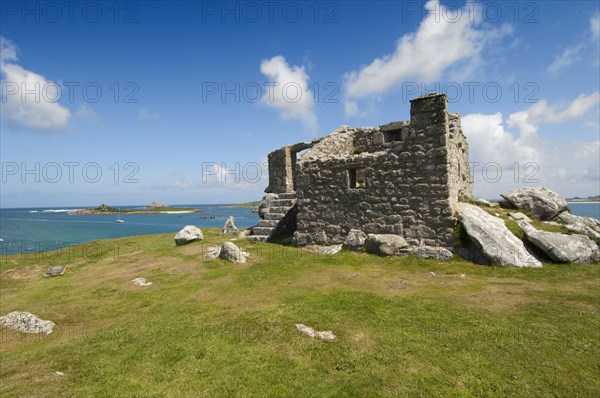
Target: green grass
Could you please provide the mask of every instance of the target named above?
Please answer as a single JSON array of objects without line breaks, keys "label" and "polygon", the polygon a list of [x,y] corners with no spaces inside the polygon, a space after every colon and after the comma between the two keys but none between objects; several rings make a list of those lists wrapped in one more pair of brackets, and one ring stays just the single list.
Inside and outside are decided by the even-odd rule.
[{"label": "green grass", "polygon": [[[485,267],[454,259],[447,263],[407,257],[385,258],[344,251],[330,257],[276,244],[252,244],[242,240],[235,241],[252,255],[248,264],[238,265],[218,260],[202,260],[207,245],[224,242],[218,230],[205,229],[205,240],[177,248],[170,234],[97,241],[49,253],[0,257],[0,314],[20,309],[57,322],[57,332],[45,337],[20,334],[3,329],[0,344],[0,396],[157,396],[189,397],[254,396],[359,397],[395,396],[526,397],[597,397],[600,393],[600,316],[600,264],[583,266],[546,264],[540,269]],[[316,341],[296,331],[294,323],[303,323],[319,330],[331,330],[339,337],[337,342]],[[48,266],[58,262],[70,264],[66,275],[50,279],[41,276]],[[142,289],[129,282],[140,275],[155,284]],[[66,376],[53,375],[61,370]]]}]

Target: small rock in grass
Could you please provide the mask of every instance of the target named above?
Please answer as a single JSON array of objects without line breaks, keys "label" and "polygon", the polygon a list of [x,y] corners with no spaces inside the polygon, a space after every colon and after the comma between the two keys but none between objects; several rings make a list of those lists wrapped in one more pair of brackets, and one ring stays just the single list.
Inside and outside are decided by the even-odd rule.
[{"label": "small rock in grass", "polygon": [[43,320],[28,312],[13,311],[5,316],[0,317],[0,326],[27,333],[39,333],[52,334],[55,323],[49,320]]},{"label": "small rock in grass", "polygon": [[132,282],[134,285],[143,287],[152,285],[154,283],[152,282],[146,282],[145,278],[139,277],[134,279],[133,278]]},{"label": "small rock in grass", "polygon": [[224,225],[221,232],[221,236],[232,234],[233,235],[239,235],[239,231],[237,227],[235,226],[234,222],[234,218],[233,216],[229,216]]},{"label": "small rock in grass", "polygon": [[316,331],[311,327],[307,326],[303,324],[295,324],[296,328],[301,332],[313,338],[316,337],[328,341],[332,341],[337,340],[337,336],[334,335],[332,331]]},{"label": "small rock in grass", "polygon": [[184,245],[195,241],[203,239],[203,235],[202,231],[198,227],[191,225],[187,225],[180,231],[176,235],[174,239],[177,246]]},{"label": "small rock in grass", "polygon": [[245,263],[248,256],[248,253],[241,251],[238,246],[230,242],[226,242],[221,245],[219,256],[221,259],[226,260],[232,261],[238,263]]}]

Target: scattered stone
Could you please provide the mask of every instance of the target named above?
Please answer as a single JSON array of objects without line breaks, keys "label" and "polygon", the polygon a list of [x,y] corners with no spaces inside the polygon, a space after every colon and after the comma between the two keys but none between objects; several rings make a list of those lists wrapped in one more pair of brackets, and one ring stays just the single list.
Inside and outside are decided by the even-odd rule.
[{"label": "scattered stone", "polygon": [[57,376],[64,376],[66,375],[62,372],[60,371],[56,371],[53,373]]},{"label": "scattered stone", "polygon": [[409,255],[413,255],[422,258],[431,258],[436,259],[442,261],[446,261],[452,258],[453,253],[447,249],[442,247],[419,246],[409,250],[407,253]]},{"label": "scattered stone", "polygon": [[519,220],[526,221],[524,222],[530,223],[531,221],[531,220],[528,216],[523,213],[519,212],[509,212],[508,215],[513,219],[518,221]]},{"label": "scattered stone", "polygon": [[238,238],[241,239],[245,238],[250,235],[251,231],[252,233],[251,229],[245,229],[239,233]]},{"label": "scattered stone", "polygon": [[596,244],[585,235],[570,235],[552,232],[538,230],[525,222],[519,220],[518,225],[523,231],[528,241],[543,251],[552,260],[558,262],[565,262],[588,263],[600,261],[600,250]]},{"label": "scattered stone", "polygon": [[573,215],[566,210],[558,215],[555,219],[565,223],[565,227],[572,231],[586,235],[596,242],[600,246],[600,221],[590,217],[585,217]]},{"label": "scattered stone", "polygon": [[247,258],[248,254],[240,250],[238,246],[230,242],[226,242],[222,244],[220,250],[219,257],[224,260],[232,261],[238,263],[245,263]]},{"label": "scattered stone", "polygon": [[234,218],[233,216],[229,216],[225,223],[223,228],[221,232],[221,236],[232,234],[233,235],[239,235],[239,231],[237,227],[235,226],[234,222]]},{"label": "scattered stone", "polygon": [[337,336],[334,335],[332,331],[316,331],[312,328],[303,324],[295,324],[296,328],[301,332],[307,335],[312,338],[317,337],[324,340],[329,341],[333,341],[337,339]]},{"label": "scattered stone", "polygon": [[13,311],[5,316],[0,317],[0,326],[26,333],[39,333],[52,334],[55,323],[49,320],[43,320],[28,312]]},{"label": "scattered stone", "polygon": [[517,208],[527,211],[541,220],[550,220],[560,213],[566,210],[568,205],[565,199],[556,193],[544,187],[531,187],[518,189],[500,195]]},{"label": "scattered stone", "polygon": [[400,250],[408,246],[408,244],[402,236],[391,234],[369,234],[365,242],[368,251],[381,256],[400,255]]},{"label": "scattered stone", "polygon": [[67,266],[65,265],[56,265],[49,267],[45,274],[46,277],[53,276],[58,276],[62,275],[66,272]]},{"label": "scattered stone", "polygon": [[351,229],[348,234],[343,244],[343,248],[348,250],[355,251],[364,251],[365,247],[365,243],[367,236],[362,230],[356,229]]},{"label": "scattered stone", "polygon": [[142,287],[153,285],[153,282],[146,282],[145,278],[139,277],[134,279],[133,278],[132,282],[134,285]]},{"label": "scattered stone", "polygon": [[469,236],[474,243],[482,252],[485,257],[493,264],[506,266],[529,267],[542,267],[541,262],[528,252],[522,241],[510,232],[501,219],[490,215],[479,207],[465,203],[459,203],[455,205],[460,220]]},{"label": "scattered stone", "polygon": [[466,279],[466,274],[460,274],[460,278],[464,279],[465,277]]},{"label": "scattered stone", "polygon": [[329,341],[333,341],[337,339],[337,336],[332,333],[334,332],[330,331],[317,331],[316,333],[316,337]]},{"label": "scattered stone", "polygon": [[474,199],[474,203],[480,205],[488,207],[492,207],[492,203],[484,199],[477,198],[479,199]]},{"label": "scattered stone", "polygon": [[317,245],[313,245],[305,246],[304,249],[308,250],[315,253],[329,255],[333,255],[341,251],[342,247],[342,243],[337,245],[331,245],[327,246]]},{"label": "scattered stone", "polygon": [[433,272],[429,272],[430,275],[434,276],[437,275]]},{"label": "scattered stone", "polygon": [[219,257],[220,255],[221,248],[218,246],[208,246],[206,249],[206,253],[205,255],[206,259],[215,259]]},{"label": "scattered stone", "polygon": [[187,225],[180,231],[176,234],[175,238],[175,242],[177,246],[185,245],[186,244],[203,239],[203,235],[202,231],[198,227],[191,225]]}]

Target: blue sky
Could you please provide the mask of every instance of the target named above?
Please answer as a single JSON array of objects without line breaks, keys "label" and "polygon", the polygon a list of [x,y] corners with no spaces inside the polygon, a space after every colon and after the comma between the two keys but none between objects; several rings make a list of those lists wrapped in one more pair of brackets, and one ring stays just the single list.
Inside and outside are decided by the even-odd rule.
[{"label": "blue sky", "polygon": [[461,112],[474,168],[476,196],[494,199],[509,189],[542,184],[566,196],[599,195],[600,155],[599,107],[600,97],[599,3],[594,1],[546,2],[165,2],[28,2],[2,1],[0,11],[2,110],[0,114],[2,175],[1,207],[118,205],[141,204],[154,200],[171,204],[200,203],[230,203],[260,199],[267,184],[266,154],[277,147],[326,135],[341,125],[372,126],[409,118],[409,99],[433,91],[447,92],[451,112]]}]

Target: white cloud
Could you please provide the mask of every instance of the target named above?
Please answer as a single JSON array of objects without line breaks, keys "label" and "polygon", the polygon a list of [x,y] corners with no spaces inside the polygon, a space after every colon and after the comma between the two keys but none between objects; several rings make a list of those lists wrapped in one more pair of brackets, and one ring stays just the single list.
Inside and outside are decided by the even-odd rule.
[{"label": "white cloud", "polygon": [[355,101],[349,100],[348,99],[345,103],[345,114],[348,116],[355,116],[358,112],[358,105]]},{"label": "white cloud", "polygon": [[516,127],[526,134],[536,133],[538,125],[543,123],[556,124],[563,123],[581,117],[600,102],[600,92],[595,92],[587,96],[582,94],[575,99],[566,107],[562,110],[558,110],[556,106],[549,106],[546,100],[541,100],[526,110],[511,114],[508,120],[508,127]]},{"label": "white cloud", "polygon": [[[474,4],[466,5],[464,9],[452,11],[442,5],[436,0],[432,0],[425,5],[428,13],[416,32],[404,35],[397,41],[395,52],[376,59],[359,70],[348,73],[344,76],[348,101],[352,103],[352,98],[360,98],[382,93],[404,81],[416,80],[431,81],[440,78],[444,72],[452,72],[453,75],[467,78],[466,74],[471,75],[480,64],[482,51],[489,42],[510,33],[511,29],[504,25],[497,29],[477,29],[481,24],[481,13],[468,10]],[[350,114],[357,111],[357,107],[352,104],[346,107]],[[456,70],[450,71],[451,66]]]},{"label": "white cloud", "polygon": [[[24,129],[42,132],[56,132],[65,131],[71,114],[69,110],[56,102],[60,96],[60,87],[56,83],[49,81],[43,76],[24,68],[17,64],[17,49],[13,42],[0,36],[0,74],[2,78],[2,107],[1,116],[2,122],[7,124],[16,129]],[[24,96],[25,90],[35,92]]]},{"label": "white cloud", "polygon": [[139,109],[138,114],[138,119],[143,120],[152,120],[156,121],[160,120],[160,114],[155,112],[151,112],[144,107],[143,107]]},{"label": "white cloud", "polygon": [[600,11],[597,11],[590,19],[590,28],[591,36],[593,41],[598,42],[600,41]]},{"label": "white cloud", "polygon": [[567,47],[558,54],[556,54],[552,63],[548,66],[547,71],[551,76],[556,76],[562,71],[575,64],[585,57],[590,57],[589,53],[592,53],[593,64],[598,65],[598,45],[600,41],[600,12],[597,12],[589,18],[589,30],[585,31],[583,40],[578,40],[578,43]]},{"label": "white cloud", "polygon": [[301,121],[309,134],[314,134],[318,132],[318,123],[316,115],[314,112],[314,102],[312,94],[308,87],[308,83],[310,78],[303,67],[297,66],[290,66],[282,55],[278,55],[270,59],[261,61],[260,70],[268,79],[268,83],[277,83],[263,98],[263,102],[269,106],[273,107],[279,111],[282,118],[287,119],[295,119]]},{"label": "white cloud", "polygon": [[[600,150],[600,141],[552,143],[543,139],[539,133],[540,127],[546,124],[559,124],[580,118],[586,114],[600,102],[600,96],[598,92],[589,95],[581,95],[564,106],[549,105],[547,101],[543,100],[527,109],[513,113],[504,121],[501,112],[489,115],[481,114],[472,114],[462,117],[462,127],[470,145],[470,162],[479,164],[475,169],[475,183],[476,195],[491,198],[498,197],[500,193],[519,187],[541,184],[569,196],[577,192],[588,195],[597,194],[598,185]],[[497,167],[490,168],[491,173],[486,176],[483,168],[492,163],[499,164],[501,177],[496,180]],[[509,131],[506,127],[518,129],[518,135]]]},{"label": "white cloud", "polygon": [[600,141],[596,141],[589,143],[579,143],[573,155],[575,159],[585,159],[589,158],[598,160],[600,157]]},{"label": "white cloud", "polygon": [[87,122],[88,123],[93,124],[97,123],[100,119],[100,117],[92,108],[87,105],[83,104],[85,105],[80,105],[75,114],[78,118]]},{"label": "white cloud", "polygon": [[547,69],[548,73],[554,76],[571,65],[577,62],[581,59],[580,53],[583,48],[583,45],[578,45],[576,46],[568,47],[561,53],[556,55],[554,61],[549,65]]},{"label": "white cloud", "polygon": [[524,163],[529,162],[539,162],[543,157],[537,137],[522,133],[519,138],[515,138],[511,132],[504,130],[502,114],[498,112],[490,115],[482,114],[473,114],[467,115],[462,118],[462,127],[469,143],[471,158],[472,162],[477,162],[482,165],[494,162],[505,168],[510,166],[516,162]]}]

